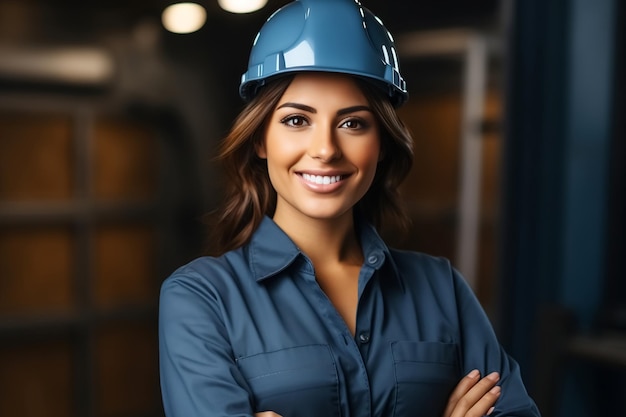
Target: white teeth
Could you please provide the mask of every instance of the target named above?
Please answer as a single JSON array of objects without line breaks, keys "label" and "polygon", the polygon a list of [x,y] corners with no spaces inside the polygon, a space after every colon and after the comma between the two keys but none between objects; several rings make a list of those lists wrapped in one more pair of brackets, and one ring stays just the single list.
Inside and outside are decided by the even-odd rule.
[{"label": "white teeth", "polygon": [[312,175],[304,173],[303,172],[302,176],[306,181],[315,183],[316,184],[331,184],[337,182],[341,180],[341,176],[340,175],[334,176],[326,176]]}]

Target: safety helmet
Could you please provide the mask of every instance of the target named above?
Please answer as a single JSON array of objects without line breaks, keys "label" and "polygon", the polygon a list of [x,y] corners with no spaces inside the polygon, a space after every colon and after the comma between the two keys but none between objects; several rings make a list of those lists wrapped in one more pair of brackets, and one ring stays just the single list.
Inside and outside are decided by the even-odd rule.
[{"label": "safety helmet", "polygon": [[251,100],[268,78],[283,74],[304,71],[315,71],[343,73],[363,77],[384,88],[393,104],[397,106],[403,103],[408,97],[405,81],[400,74],[397,53],[392,36],[380,19],[367,9],[357,0],[296,0],[276,10],[267,20],[254,39],[248,63],[248,69],[242,76],[239,92],[241,97],[246,101]]}]

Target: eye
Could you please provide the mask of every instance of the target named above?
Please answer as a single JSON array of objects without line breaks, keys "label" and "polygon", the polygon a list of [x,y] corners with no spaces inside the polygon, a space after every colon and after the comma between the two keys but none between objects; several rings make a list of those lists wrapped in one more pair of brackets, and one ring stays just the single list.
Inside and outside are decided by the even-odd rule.
[{"label": "eye", "polygon": [[302,127],[308,125],[308,121],[304,116],[300,115],[290,115],[280,120],[280,123],[292,127]]},{"label": "eye", "polygon": [[359,118],[351,118],[344,121],[340,124],[340,127],[345,128],[352,130],[364,129],[368,127],[368,124],[363,120]]}]

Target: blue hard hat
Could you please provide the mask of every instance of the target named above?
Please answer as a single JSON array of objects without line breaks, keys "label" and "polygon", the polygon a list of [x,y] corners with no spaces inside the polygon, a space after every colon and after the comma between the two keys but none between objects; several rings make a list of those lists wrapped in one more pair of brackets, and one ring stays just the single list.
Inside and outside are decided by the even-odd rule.
[{"label": "blue hard hat", "polygon": [[255,38],[249,58],[248,70],[243,74],[239,90],[241,97],[246,101],[251,100],[268,78],[278,75],[302,71],[315,71],[343,73],[363,77],[384,88],[393,104],[397,106],[403,103],[408,97],[405,81],[400,74],[397,53],[392,36],[380,19],[367,9],[357,0],[296,0],[280,8],[269,17]]}]

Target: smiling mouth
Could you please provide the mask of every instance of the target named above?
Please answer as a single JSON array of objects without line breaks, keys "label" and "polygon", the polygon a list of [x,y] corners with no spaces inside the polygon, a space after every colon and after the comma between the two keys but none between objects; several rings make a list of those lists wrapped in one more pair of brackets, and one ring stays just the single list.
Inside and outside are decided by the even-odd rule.
[{"label": "smiling mouth", "polygon": [[338,175],[328,176],[314,175],[303,173],[299,175],[301,175],[303,179],[309,182],[316,184],[332,184],[338,182],[347,177],[346,175]]}]

